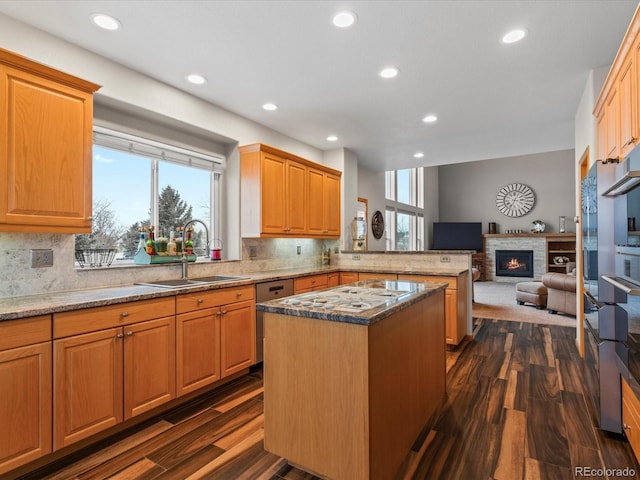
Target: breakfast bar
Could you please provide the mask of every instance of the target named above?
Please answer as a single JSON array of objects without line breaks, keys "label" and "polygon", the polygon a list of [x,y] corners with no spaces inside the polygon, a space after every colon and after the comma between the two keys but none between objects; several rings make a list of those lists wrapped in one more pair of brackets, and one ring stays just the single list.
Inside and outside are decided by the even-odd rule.
[{"label": "breakfast bar", "polygon": [[393,478],[418,436],[433,416],[445,393],[445,317],[444,296],[446,283],[374,280],[361,282],[258,304],[257,309],[265,312],[264,369],[264,449],[287,459],[291,464],[324,478],[357,480]]}]

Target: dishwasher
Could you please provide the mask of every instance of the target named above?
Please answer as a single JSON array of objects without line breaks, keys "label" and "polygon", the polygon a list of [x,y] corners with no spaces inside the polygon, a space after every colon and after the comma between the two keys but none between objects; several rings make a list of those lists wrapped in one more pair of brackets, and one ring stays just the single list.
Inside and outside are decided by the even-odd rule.
[{"label": "dishwasher", "polygon": [[[294,294],[293,279],[279,280],[260,283],[256,283],[256,302],[261,303],[286,297]],[[263,362],[264,319],[264,312],[256,311],[256,363]]]}]

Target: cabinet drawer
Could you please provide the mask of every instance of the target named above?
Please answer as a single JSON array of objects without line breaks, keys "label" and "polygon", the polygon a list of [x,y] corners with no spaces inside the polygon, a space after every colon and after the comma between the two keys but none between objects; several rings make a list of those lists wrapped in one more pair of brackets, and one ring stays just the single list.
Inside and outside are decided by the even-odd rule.
[{"label": "cabinet drawer", "polygon": [[362,272],[358,274],[359,281],[370,280],[389,280],[393,281],[398,279],[398,275],[391,273],[381,273]]},{"label": "cabinet drawer", "polygon": [[255,285],[249,285],[247,286],[226,288],[180,295],[176,298],[176,310],[178,314],[223,305],[229,304],[242,301],[255,299]]},{"label": "cabinet drawer", "polygon": [[402,274],[398,275],[398,280],[418,281],[440,283],[447,283],[448,285],[447,289],[452,290],[457,290],[457,277],[447,276],[423,275]]},{"label": "cabinet drawer", "polygon": [[38,316],[15,320],[9,320],[0,322],[0,351],[47,341],[50,341],[52,337],[51,324],[51,315]]},{"label": "cabinet drawer", "polygon": [[622,379],[622,419],[625,433],[636,456],[638,459],[640,452],[640,402],[624,379]]},{"label": "cabinet drawer", "polygon": [[175,297],[145,300],[101,307],[91,308],[54,314],[53,325],[54,338],[58,338],[110,328],[167,316],[175,316]]},{"label": "cabinet drawer", "polygon": [[327,274],[323,274],[319,275],[314,275],[297,278],[294,279],[294,289],[295,293],[305,290],[307,291],[322,288],[326,288],[328,284]]}]

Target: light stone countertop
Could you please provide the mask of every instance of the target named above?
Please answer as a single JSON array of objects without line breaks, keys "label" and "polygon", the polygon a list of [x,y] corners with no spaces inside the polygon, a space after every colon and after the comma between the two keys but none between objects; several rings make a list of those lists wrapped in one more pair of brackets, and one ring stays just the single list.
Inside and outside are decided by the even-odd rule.
[{"label": "light stone countertop", "polygon": [[456,277],[468,270],[447,271],[428,269],[373,268],[369,267],[358,268],[333,266],[312,268],[288,269],[246,273],[230,273],[225,275],[242,277],[241,279],[211,284],[192,285],[176,288],[165,288],[131,284],[127,285],[81,290],[54,292],[34,295],[0,298],[0,322],[34,316],[141,300],[174,296],[179,294],[210,290],[247,285],[268,281],[278,280],[331,272],[362,272],[449,276]]},{"label": "light stone countertop", "polygon": [[[446,288],[447,283],[427,283],[407,281],[385,280],[370,280],[357,282],[349,286],[356,288],[405,291],[406,293],[394,298],[390,298],[380,305],[370,308],[358,313],[350,313],[337,310],[327,310],[320,305],[316,307],[312,307],[292,304],[279,299],[256,304],[256,309],[260,311],[314,319],[362,325],[368,326],[386,318]],[[299,298],[308,299],[314,292],[287,297],[287,300]],[[317,293],[337,292],[344,290],[344,286],[338,286]]]}]

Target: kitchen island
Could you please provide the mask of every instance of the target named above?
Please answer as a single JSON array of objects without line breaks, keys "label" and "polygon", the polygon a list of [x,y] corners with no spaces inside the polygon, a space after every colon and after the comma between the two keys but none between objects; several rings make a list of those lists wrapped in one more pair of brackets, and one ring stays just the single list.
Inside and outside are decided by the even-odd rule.
[{"label": "kitchen island", "polygon": [[444,295],[446,284],[375,280],[361,282],[258,304],[256,308],[265,312],[264,369],[265,449],[286,459],[293,465],[325,478],[352,480],[393,478],[419,435],[433,416],[445,393],[445,318]]}]

